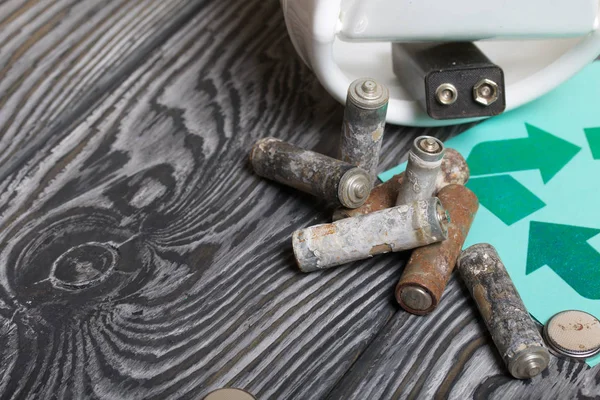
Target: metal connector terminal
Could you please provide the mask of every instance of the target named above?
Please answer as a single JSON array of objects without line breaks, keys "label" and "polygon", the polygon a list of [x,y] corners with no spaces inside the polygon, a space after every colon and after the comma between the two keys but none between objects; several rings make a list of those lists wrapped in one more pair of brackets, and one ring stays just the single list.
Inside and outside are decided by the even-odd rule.
[{"label": "metal connector terminal", "polygon": [[392,43],[392,65],[399,82],[411,98],[418,102],[431,118],[440,120],[458,118],[487,117],[501,114],[506,107],[504,74],[501,68],[490,60],[473,42],[405,42],[407,43]]},{"label": "metal connector terminal", "polygon": [[458,94],[457,90],[455,86],[449,83],[444,83],[439,86],[436,90],[436,99],[440,104],[445,105],[450,105],[456,102],[457,98],[458,98]]},{"label": "metal connector terminal", "polygon": [[473,88],[473,92],[474,100],[479,103],[487,107],[497,101],[499,96],[498,93],[499,92],[497,83],[489,79],[481,79]]}]

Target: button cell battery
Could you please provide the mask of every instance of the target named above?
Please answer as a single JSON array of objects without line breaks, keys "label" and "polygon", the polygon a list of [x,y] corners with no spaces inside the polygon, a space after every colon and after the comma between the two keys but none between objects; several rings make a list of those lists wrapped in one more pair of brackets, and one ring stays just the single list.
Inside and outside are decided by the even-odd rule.
[{"label": "button cell battery", "polygon": [[553,316],[544,327],[544,337],[548,345],[559,354],[572,358],[581,359],[585,359],[600,353],[600,321],[592,315],[582,311],[574,310],[567,310],[559,313]]}]

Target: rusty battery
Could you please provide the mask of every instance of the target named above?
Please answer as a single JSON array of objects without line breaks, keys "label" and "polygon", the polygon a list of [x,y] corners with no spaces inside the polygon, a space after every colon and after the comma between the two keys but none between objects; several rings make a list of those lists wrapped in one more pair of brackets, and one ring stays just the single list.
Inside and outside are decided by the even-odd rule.
[{"label": "rusty battery", "polygon": [[350,164],[358,166],[369,172],[373,183],[375,182],[381,146],[384,132],[389,96],[389,90],[383,85],[370,78],[359,78],[351,83],[347,95],[340,146],[341,160]]},{"label": "rusty battery", "polygon": [[468,289],[473,297],[496,346],[503,360],[507,366],[512,376],[518,379],[528,379],[539,374],[549,365],[549,353],[537,328],[526,309],[506,269],[494,247],[488,244],[477,244],[468,248],[461,253],[458,261],[457,268]]},{"label": "rusty battery", "polygon": [[463,245],[478,208],[479,203],[475,194],[463,185],[452,184],[445,187],[438,193],[438,197],[451,218],[448,227],[448,238],[441,242],[431,244],[414,250],[396,287],[395,295],[398,302],[406,311],[419,315],[424,315],[433,311],[438,304],[459,256]]},{"label": "rusty battery", "polygon": [[[395,203],[398,196],[398,192],[404,178],[404,171],[386,182],[375,187],[367,200],[361,207],[353,209],[345,208],[339,208],[335,210],[332,219],[335,221],[345,218],[357,216],[370,213],[395,206]],[[452,184],[465,185],[469,178],[469,168],[463,156],[457,151],[451,148],[447,148],[443,157],[440,171],[436,180],[435,194],[446,186]]]},{"label": "rusty battery", "polygon": [[369,173],[361,168],[312,151],[306,150],[275,138],[265,138],[256,142],[250,153],[250,162],[255,172],[261,176],[295,188],[323,199],[332,204],[352,208],[360,207],[369,196],[372,184]]},{"label": "rusty battery", "polygon": [[447,185],[454,184],[465,185],[470,177],[470,171],[467,163],[463,156],[456,150],[451,148],[446,148],[442,161],[441,168],[436,180],[436,184],[435,193],[437,193]]},{"label": "rusty battery", "polygon": [[365,259],[377,254],[407,250],[444,240],[447,236],[448,215],[437,197],[411,203],[352,218],[347,218],[333,223],[314,226],[294,232],[292,239],[293,248],[298,266],[304,273],[332,267],[358,260]]}]

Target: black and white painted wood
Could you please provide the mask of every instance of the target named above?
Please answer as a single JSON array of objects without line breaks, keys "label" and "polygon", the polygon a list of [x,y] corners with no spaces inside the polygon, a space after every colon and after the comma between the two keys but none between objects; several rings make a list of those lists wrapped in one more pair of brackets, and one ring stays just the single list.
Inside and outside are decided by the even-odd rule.
[{"label": "black and white painted wood", "polygon": [[[200,398],[212,389],[224,386],[242,387],[262,399],[432,397],[514,397],[560,394],[592,397],[599,393],[600,370],[555,360],[548,376],[532,382],[515,382],[505,374],[464,290],[453,282],[440,309],[426,319],[408,316],[393,303],[393,291],[407,254],[389,255],[320,273],[302,274],[294,266],[290,240],[293,230],[329,220],[330,213],[319,200],[254,176],[246,163],[249,149],[256,139],[272,135],[334,156],[343,112],[296,55],[286,33],[278,1],[174,1],[52,2],[20,0],[1,4],[0,96],[3,100],[0,130],[0,388],[1,398]],[[380,169],[397,164],[420,129],[391,127],[387,128]],[[444,140],[467,127],[426,130]]]},{"label": "black and white painted wood", "polygon": [[397,399],[402,398],[468,399],[596,399],[600,397],[600,368],[589,368],[585,363],[569,361],[552,356],[549,368],[541,374],[529,380],[517,380],[510,376],[465,286],[453,276],[438,309],[429,315],[421,318],[398,310],[327,398],[332,399],[365,398]]},{"label": "black and white painted wood", "polygon": [[[0,129],[0,182],[23,163],[34,161],[40,146],[49,142],[55,144],[68,130],[69,125],[81,119],[114,88],[137,68],[151,50],[165,41],[203,6],[203,0],[107,0],[9,0],[0,2]],[[28,173],[27,168],[21,168],[21,174]]]}]

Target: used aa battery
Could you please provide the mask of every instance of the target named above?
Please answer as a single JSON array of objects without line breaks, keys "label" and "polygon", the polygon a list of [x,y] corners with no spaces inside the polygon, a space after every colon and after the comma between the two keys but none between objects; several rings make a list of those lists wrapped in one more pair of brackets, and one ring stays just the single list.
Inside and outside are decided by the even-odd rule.
[{"label": "used aa battery", "polygon": [[479,203],[475,194],[464,186],[452,184],[445,187],[438,194],[439,201],[449,214],[448,235],[446,240],[415,249],[412,254],[396,287],[395,295],[398,302],[406,311],[419,315],[424,315],[433,311],[438,304],[459,256],[463,245],[478,208]]},{"label": "used aa battery", "polygon": [[348,90],[343,122],[340,152],[342,161],[361,167],[369,172],[373,183],[375,181],[386,118],[389,96],[389,89],[370,78],[360,78],[352,82]]},{"label": "used aa battery", "polygon": [[363,169],[321,154],[298,147],[275,138],[265,138],[258,141],[253,147],[250,154],[250,161],[255,172],[261,176],[295,188],[323,199],[335,205],[351,208],[359,207],[365,202],[369,195],[371,188],[371,181],[368,173]]},{"label": "used aa battery", "polygon": [[396,205],[405,204],[418,200],[422,200],[431,197],[435,191],[438,175],[441,168],[442,160],[444,153],[444,146],[442,142],[435,138],[430,136],[422,136],[415,139],[409,154],[408,161],[405,172],[405,177],[403,182],[399,189]]},{"label": "used aa battery", "polygon": [[537,375],[547,367],[549,362],[549,353],[543,342],[542,338],[524,305],[516,289],[494,247],[488,244],[477,244],[463,251],[459,257],[457,269],[473,297],[496,346],[500,353],[512,376],[518,379],[528,379]]},{"label": "used aa battery", "polygon": [[358,260],[365,259],[377,254],[407,250],[443,240],[447,237],[448,216],[445,210],[437,198],[431,198],[353,218],[347,218],[333,223],[318,225],[294,232],[292,239],[293,248],[298,266],[304,273],[328,268]]},{"label": "used aa battery", "polygon": [[[333,222],[345,218],[367,214],[384,209],[392,207],[396,204],[399,189],[404,179],[404,171],[386,182],[375,187],[372,191],[366,202],[360,207],[355,209],[343,208],[336,209],[333,215]],[[469,178],[469,169],[465,160],[459,152],[451,148],[447,148],[444,154],[440,170],[436,180],[435,194],[448,185],[453,184],[465,185]]]}]

